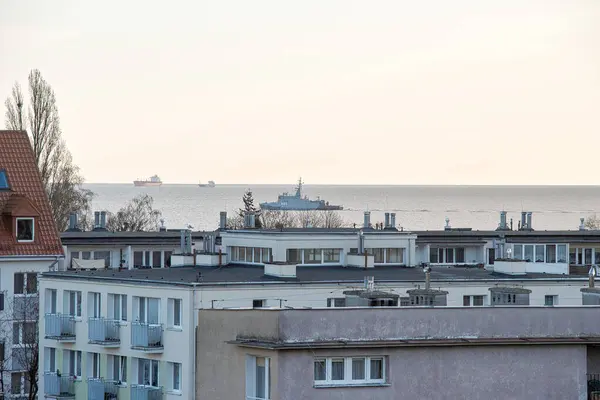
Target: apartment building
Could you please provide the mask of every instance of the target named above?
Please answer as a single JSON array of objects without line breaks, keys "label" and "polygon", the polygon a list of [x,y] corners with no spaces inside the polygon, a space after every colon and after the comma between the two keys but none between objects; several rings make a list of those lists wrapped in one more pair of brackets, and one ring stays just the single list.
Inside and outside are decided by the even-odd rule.
[{"label": "apartment building", "polygon": [[450,399],[586,399],[588,395],[588,377],[600,372],[600,321],[596,318],[598,307],[535,307],[504,306],[488,308],[389,308],[231,310],[200,310],[197,340],[197,398],[262,400]]},{"label": "apartment building", "polygon": [[0,131],[0,320],[2,336],[0,338],[0,357],[4,386],[3,396],[14,398],[26,397],[30,391],[30,373],[35,371],[35,358],[33,354],[38,334],[37,327],[38,317],[38,273],[54,269],[64,256],[61,244],[27,133],[18,131]]}]

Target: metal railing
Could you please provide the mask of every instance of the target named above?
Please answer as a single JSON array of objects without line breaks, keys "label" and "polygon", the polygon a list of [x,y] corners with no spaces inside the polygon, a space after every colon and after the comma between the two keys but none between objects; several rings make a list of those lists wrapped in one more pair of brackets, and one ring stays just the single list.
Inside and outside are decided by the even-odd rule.
[{"label": "metal railing", "polygon": [[115,381],[109,380],[105,380],[102,378],[88,378],[88,400],[114,400],[118,399],[118,387]]},{"label": "metal railing", "polygon": [[141,349],[163,349],[162,335],[163,329],[162,324],[152,324],[137,322],[132,322],[131,327],[131,347]]},{"label": "metal railing", "polygon": [[107,344],[120,342],[120,322],[116,320],[101,318],[96,318],[90,317],[88,321],[88,338],[91,343]]},{"label": "metal railing", "polygon": [[131,384],[131,400],[162,400],[163,390],[162,392],[162,387],[156,387],[144,385]]},{"label": "metal railing", "polygon": [[66,339],[75,338],[75,320],[74,316],[61,314],[45,314],[45,338]]},{"label": "metal railing", "polygon": [[600,400],[600,374],[587,374],[587,384],[588,400]]},{"label": "metal railing", "polygon": [[71,376],[60,376],[54,372],[46,372],[44,375],[44,391],[45,395],[50,396],[61,398],[67,398],[75,396],[74,384],[74,378]]}]

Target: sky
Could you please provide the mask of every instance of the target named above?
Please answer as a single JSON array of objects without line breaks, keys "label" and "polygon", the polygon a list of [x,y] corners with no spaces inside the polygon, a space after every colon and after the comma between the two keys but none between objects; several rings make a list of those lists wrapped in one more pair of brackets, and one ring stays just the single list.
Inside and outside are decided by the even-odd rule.
[{"label": "sky", "polygon": [[300,175],[307,184],[600,184],[596,151],[600,145],[600,0],[361,0],[189,0],[156,1],[0,0],[0,98],[7,98],[15,81],[25,86],[28,72],[37,67],[56,92],[64,139],[87,182],[123,182],[158,174],[165,183],[192,183],[211,180],[221,183],[294,183]]}]

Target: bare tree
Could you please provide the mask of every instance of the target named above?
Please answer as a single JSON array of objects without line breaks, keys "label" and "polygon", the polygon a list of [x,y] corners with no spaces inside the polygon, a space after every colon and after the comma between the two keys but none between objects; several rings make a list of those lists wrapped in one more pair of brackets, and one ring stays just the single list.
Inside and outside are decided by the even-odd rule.
[{"label": "bare tree", "polygon": [[32,70],[28,76],[29,92],[29,105],[25,116],[23,110],[24,104],[24,98],[20,85],[16,82],[10,95],[6,101],[6,128],[12,130],[28,131],[42,180],[47,192],[55,221],[59,230],[64,230],[68,225],[69,213],[78,212],[89,206],[93,193],[82,188],[83,180],[78,168],[73,162],[71,154],[62,138],[58,109],[54,92],[50,85],[44,80],[39,70]]},{"label": "bare tree", "polygon": [[25,395],[31,400],[36,399],[39,390],[38,385],[39,350],[38,326],[39,316],[39,296],[37,292],[37,272],[23,274],[28,277],[28,282],[22,293],[15,296],[7,301],[0,324],[1,339],[7,350],[4,355],[0,385],[3,394]]},{"label": "bare tree", "polygon": [[294,227],[296,226],[296,215],[288,211],[272,210],[264,210],[261,217],[262,219],[263,227],[267,229],[280,229]]},{"label": "bare tree", "polygon": [[160,211],[153,208],[153,198],[147,194],[143,194],[134,198],[124,207],[114,214],[109,212],[107,215],[108,220],[107,225],[107,229],[114,232],[125,231],[152,231],[157,229],[161,213]]},{"label": "bare tree", "polygon": [[340,214],[333,210],[325,210],[320,212],[321,214],[321,228],[341,228],[348,225]]},{"label": "bare tree", "polygon": [[600,230],[600,220],[597,216],[596,214],[593,215],[588,217],[584,224],[587,229],[594,230]]}]

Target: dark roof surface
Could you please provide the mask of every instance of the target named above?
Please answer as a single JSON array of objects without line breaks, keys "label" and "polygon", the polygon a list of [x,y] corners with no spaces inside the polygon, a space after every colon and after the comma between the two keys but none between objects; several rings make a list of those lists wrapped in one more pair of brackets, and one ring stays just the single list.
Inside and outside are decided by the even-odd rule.
[{"label": "dark roof surface", "polygon": [[[378,267],[370,269],[326,266],[318,267],[297,267],[297,278],[281,278],[265,276],[263,266],[243,266],[231,265],[222,267],[179,267],[152,269],[119,270],[114,269],[90,271],[77,271],[47,272],[42,275],[49,277],[61,277],[67,279],[108,279],[122,281],[134,280],[142,282],[146,281],[163,282],[167,284],[186,284],[190,283],[210,285],[215,284],[284,283],[309,283],[346,282],[350,283],[363,282],[365,276],[374,276],[376,283],[400,281],[409,282],[424,282],[425,278],[421,268],[392,267]],[[477,268],[451,268],[432,268],[431,275],[431,284],[434,289],[437,282],[464,280],[473,281],[499,281],[506,280],[511,281],[532,280],[544,278],[562,280],[574,280],[587,281],[586,277],[549,274],[532,274],[513,276],[495,273]],[[198,281],[198,273],[202,275]]]},{"label": "dark roof surface", "polygon": [[[95,231],[87,231],[83,232],[73,231],[68,231],[61,233],[62,242],[66,245],[83,244],[112,244],[116,243],[121,244],[171,244],[169,243],[179,244],[180,238],[180,230],[141,232],[114,232],[97,230]],[[192,239],[201,239],[208,233],[201,231],[192,232]]]},{"label": "dark roof surface", "polygon": [[[46,192],[43,186],[29,138],[25,131],[0,131],[0,170],[4,170],[10,187],[9,189],[0,190],[0,256],[63,256],[63,251]],[[30,243],[17,243],[13,225],[13,217],[19,216],[35,217],[34,236],[34,241]]]}]

